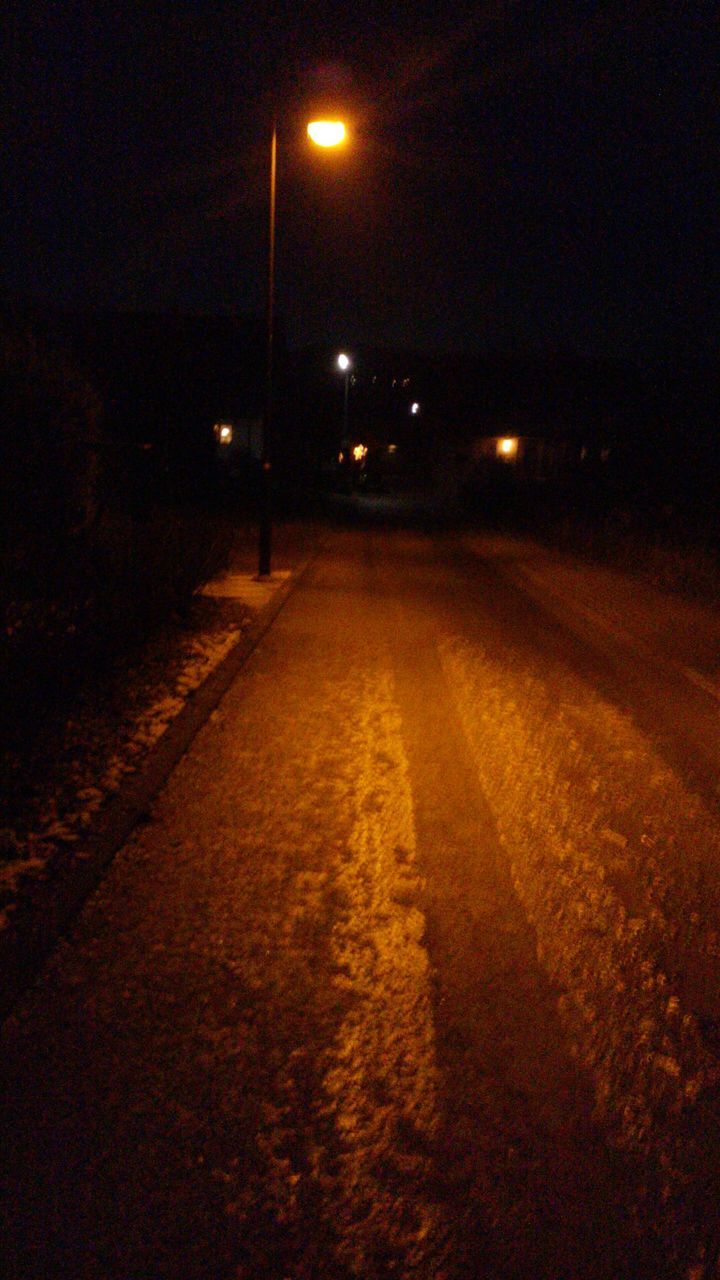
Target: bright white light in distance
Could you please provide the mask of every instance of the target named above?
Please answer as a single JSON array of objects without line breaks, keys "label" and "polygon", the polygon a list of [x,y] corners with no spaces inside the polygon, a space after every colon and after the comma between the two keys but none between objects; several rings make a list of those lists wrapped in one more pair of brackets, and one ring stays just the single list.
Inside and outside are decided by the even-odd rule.
[{"label": "bright white light in distance", "polygon": [[418,402],[413,402],[410,407],[410,411],[413,416],[417,416],[420,410],[420,406]]},{"label": "bright white light in distance", "polygon": [[346,134],[345,124],[341,121],[315,121],[308,124],[307,131],[310,139],[318,145],[324,147],[330,147],[337,146],[345,140]]},{"label": "bright white light in distance", "polygon": [[344,353],[340,353],[337,359],[337,363],[339,367],[342,371],[347,371],[349,368],[351,363],[349,357]]},{"label": "bright white light in distance", "polygon": [[221,445],[231,445],[233,437],[233,428],[231,424],[227,423],[216,423],[214,429],[215,437]]}]

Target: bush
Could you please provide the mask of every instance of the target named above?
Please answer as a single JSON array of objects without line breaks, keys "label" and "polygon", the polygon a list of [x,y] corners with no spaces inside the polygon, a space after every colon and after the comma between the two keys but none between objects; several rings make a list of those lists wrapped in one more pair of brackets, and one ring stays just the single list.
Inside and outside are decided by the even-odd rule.
[{"label": "bush", "polygon": [[69,704],[85,674],[139,641],[173,610],[185,608],[198,585],[222,566],[229,552],[235,521],[198,504],[161,502],[154,457],[128,438],[100,439],[101,403],[92,385],[69,357],[26,334],[0,334],[0,529],[2,533],[0,617],[0,728],[8,742],[33,731],[33,721]]},{"label": "bush", "polygon": [[0,337],[0,515],[3,551],[12,561],[31,573],[42,567],[43,562],[93,523],[98,502],[100,401],[91,384],[66,355],[50,349],[30,335],[5,332]]}]

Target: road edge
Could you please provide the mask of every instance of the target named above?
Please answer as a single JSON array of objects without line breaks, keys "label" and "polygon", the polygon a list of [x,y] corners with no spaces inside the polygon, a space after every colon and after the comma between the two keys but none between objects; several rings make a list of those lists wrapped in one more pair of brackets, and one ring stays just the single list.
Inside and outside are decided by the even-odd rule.
[{"label": "road edge", "polygon": [[32,986],[51,951],[71,927],[87,899],[98,886],[113,859],[141,821],[176,766],[262,640],[308,570],[315,556],[310,555],[292,570],[235,645],[187,699],[183,707],[150,750],[137,773],[128,776],[121,787],[98,812],[82,841],[64,864],[49,868],[45,875],[34,882],[0,934],[0,1023],[11,1014],[20,997]]}]

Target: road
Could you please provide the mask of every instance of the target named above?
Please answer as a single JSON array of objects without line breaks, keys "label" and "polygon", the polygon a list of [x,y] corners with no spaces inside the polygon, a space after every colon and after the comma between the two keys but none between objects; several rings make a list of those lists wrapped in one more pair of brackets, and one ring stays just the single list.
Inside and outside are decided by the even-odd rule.
[{"label": "road", "polygon": [[718,815],[720,621],[715,613],[661,595],[631,578],[498,537],[434,535],[406,529],[336,529],[97,891],[2,1034],[4,1102],[2,1158],[5,1274],[12,1278],[99,1280],[475,1278],[529,1280],[703,1279],[718,1275],[720,1164],[720,830]]}]

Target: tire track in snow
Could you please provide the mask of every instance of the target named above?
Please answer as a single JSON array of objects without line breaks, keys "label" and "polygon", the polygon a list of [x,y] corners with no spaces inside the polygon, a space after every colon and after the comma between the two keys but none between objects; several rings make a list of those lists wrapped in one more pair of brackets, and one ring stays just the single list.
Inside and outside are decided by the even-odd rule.
[{"label": "tire track in snow", "polygon": [[[509,663],[491,662],[480,647],[448,635],[440,643],[442,663],[509,861],[515,889],[537,933],[539,957],[552,979],[564,988],[561,1013],[595,1082],[598,1109],[618,1145],[638,1154],[646,1164],[648,1198],[657,1200],[655,1227],[678,1264],[677,1275],[706,1276],[704,1257],[717,1246],[708,1220],[705,1240],[698,1228],[717,1188],[718,1174],[700,1150],[702,1122],[714,1123],[712,1100],[720,1081],[719,1063],[703,1040],[697,1022],[666,975],[661,959],[677,949],[677,929],[668,911],[675,905],[657,848],[644,884],[635,877],[636,866],[627,836],[616,830],[618,809],[641,811],[656,843],[676,827],[717,842],[717,833],[701,820],[697,802],[653,753],[630,719],[609,706],[569,674],[563,677],[566,703],[559,703],[544,683]],[[683,924],[690,931],[684,945],[714,951],[715,934],[696,912]],[[647,1204],[641,1213],[652,1220]]]}]

